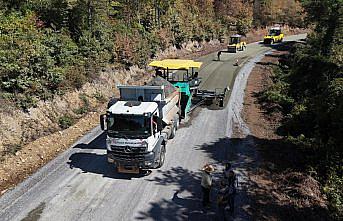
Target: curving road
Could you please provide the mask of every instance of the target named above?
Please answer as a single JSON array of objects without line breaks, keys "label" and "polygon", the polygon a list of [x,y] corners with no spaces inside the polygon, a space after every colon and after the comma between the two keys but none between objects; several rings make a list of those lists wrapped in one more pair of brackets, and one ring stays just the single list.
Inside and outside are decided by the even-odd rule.
[{"label": "curving road", "polygon": [[[215,209],[203,211],[201,205],[200,175],[199,170],[204,163],[209,162],[216,164],[220,170],[220,163],[227,158],[230,152],[229,137],[232,131],[231,126],[233,116],[230,104],[220,110],[210,110],[206,108],[197,108],[189,122],[177,131],[177,136],[167,144],[167,156],[165,164],[161,169],[145,175],[133,175],[117,174],[106,162],[105,151],[105,137],[97,126],[73,146],[41,169],[14,189],[8,192],[0,198],[0,220],[126,220],[213,220],[215,216]],[[202,89],[208,89],[223,88],[232,85],[240,67],[232,66],[237,58],[242,62],[272,49],[259,44],[255,43],[248,45],[247,51],[235,54],[222,54],[221,61],[216,61],[216,54],[210,54],[199,59],[204,63],[199,75],[203,78]],[[286,37],[288,41],[304,38],[304,35]],[[248,215],[238,214],[237,219],[244,220],[249,219]],[[236,95],[232,92],[231,100]]]}]

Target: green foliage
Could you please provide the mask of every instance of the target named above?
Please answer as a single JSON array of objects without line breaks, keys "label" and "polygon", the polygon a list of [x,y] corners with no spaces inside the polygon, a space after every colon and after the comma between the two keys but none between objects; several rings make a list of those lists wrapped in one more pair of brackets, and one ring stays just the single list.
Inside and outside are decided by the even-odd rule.
[{"label": "green foliage", "polygon": [[338,219],[336,220],[342,219],[343,201],[343,174],[342,176],[343,167],[334,168],[329,172],[327,181],[324,188],[324,191],[328,197],[328,198],[331,203],[330,205],[332,210],[336,213],[334,213],[334,218]]},{"label": "green foliage", "polygon": [[74,118],[72,116],[68,115],[63,115],[65,116],[60,117],[58,121],[59,123],[60,128],[62,129],[66,129],[73,125],[75,122]]},{"label": "green foliage", "polygon": [[[287,80],[288,74],[284,72],[283,71],[280,67],[275,67],[273,70],[273,85],[265,91],[260,94],[259,99],[260,102],[271,103],[277,104],[279,106],[274,106],[274,110],[275,109],[280,109],[286,112],[290,110],[294,104],[294,99],[288,95],[288,92],[290,84],[285,81],[286,78]],[[271,111],[273,108],[270,108]],[[281,108],[276,108],[279,107]]]},{"label": "green foliage", "polygon": [[[39,100],[48,100],[56,94],[61,94],[70,89],[79,88],[88,81],[96,78],[99,69],[110,63],[118,63],[127,67],[133,65],[145,66],[147,61],[159,52],[173,45],[179,48],[187,41],[208,41],[215,38],[222,39],[225,34],[232,31],[244,34],[248,32],[252,25],[253,19],[253,5],[248,1],[240,0],[224,1],[202,0],[174,0],[170,1],[152,0],[141,1],[113,0],[77,0],[73,1],[63,0],[35,0],[31,1],[3,0],[0,4],[0,92],[13,94],[9,99],[25,110],[36,105]],[[341,48],[335,48],[336,52],[340,52]]]},{"label": "green foliage", "polygon": [[307,22],[315,23],[315,32],[308,37],[307,44],[298,44],[294,46],[289,56],[281,62],[280,69],[275,70],[274,85],[261,96],[265,100],[279,105],[286,117],[280,131],[289,136],[294,144],[299,147],[305,147],[310,151],[311,165],[318,173],[318,177],[325,187],[324,191],[327,195],[330,202],[330,208],[335,219],[342,219],[343,179],[342,171],[343,157],[343,150],[342,146],[343,140],[343,88],[342,53],[341,46],[343,31],[343,2],[339,0],[327,0],[323,1],[307,0],[303,2],[307,14]]},{"label": "green foliage", "polygon": [[22,149],[22,145],[20,144],[8,144],[10,145],[5,145],[3,153],[2,153],[3,155],[10,154],[14,155],[15,154],[20,150]]},{"label": "green foliage", "polygon": [[16,94],[15,101],[22,107],[26,109],[34,105],[37,99],[44,99],[50,96],[46,93],[54,93],[63,81],[65,77],[65,67],[72,64],[71,63],[75,46],[70,40],[64,36],[60,37],[49,29],[43,30],[37,29],[35,25],[37,18],[35,14],[29,13],[23,16],[16,13],[11,13],[7,15],[0,12],[0,28],[1,32],[0,39],[0,67],[1,89],[8,92]]},{"label": "green foliage", "polygon": [[95,99],[99,100],[98,101],[103,103],[107,101],[106,97],[101,93],[99,92],[95,92],[93,95]]},{"label": "green foliage", "polygon": [[89,100],[88,99],[86,95],[85,94],[81,94],[79,97],[82,102],[82,106],[79,108],[75,110],[74,109],[74,113],[79,114],[77,115],[82,115],[88,112],[90,108]]}]

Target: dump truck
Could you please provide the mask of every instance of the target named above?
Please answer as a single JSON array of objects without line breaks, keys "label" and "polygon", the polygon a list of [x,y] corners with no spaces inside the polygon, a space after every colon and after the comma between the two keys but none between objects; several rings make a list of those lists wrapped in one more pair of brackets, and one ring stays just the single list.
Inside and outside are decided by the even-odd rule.
[{"label": "dump truck", "polygon": [[277,26],[273,27],[269,30],[269,31],[268,35],[264,36],[264,44],[271,44],[281,42],[283,41],[284,35],[281,30],[281,27]]},{"label": "dump truck", "polygon": [[107,132],[106,144],[107,150],[107,162],[114,164],[120,173],[140,173],[141,170],[159,168],[164,164],[166,152],[166,144],[168,139],[174,138],[180,122],[180,91],[162,77],[156,77],[149,84],[142,86],[118,86],[120,93],[120,97],[109,100],[107,113],[100,116],[100,121],[101,129]]}]

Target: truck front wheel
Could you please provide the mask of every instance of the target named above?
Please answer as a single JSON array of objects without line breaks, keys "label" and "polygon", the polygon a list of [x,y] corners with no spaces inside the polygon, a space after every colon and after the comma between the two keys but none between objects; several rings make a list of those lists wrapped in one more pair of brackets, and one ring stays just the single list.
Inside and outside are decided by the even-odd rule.
[{"label": "truck front wheel", "polygon": [[172,139],[175,137],[176,133],[176,127],[177,126],[173,125],[171,131],[171,133],[169,138]]},{"label": "truck front wheel", "polygon": [[174,120],[174,124],[177,131],[179,129],[180,121],[178,117],[177,116]]},{"label": "truck front wheel", "polygon": [[165,161],[165,156],[166,152],[165,145],[163,142],[161,145],[160,157],[159,158],[158,168],[162,167]]}]

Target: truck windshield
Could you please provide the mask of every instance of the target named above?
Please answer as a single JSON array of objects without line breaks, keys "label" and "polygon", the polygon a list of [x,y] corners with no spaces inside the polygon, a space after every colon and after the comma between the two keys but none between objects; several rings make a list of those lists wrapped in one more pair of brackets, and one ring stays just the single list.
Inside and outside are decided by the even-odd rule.
[{"label": "truck windshield", "polygon": [[111,115],[106,119],[108,119],[107,124],[108,122],[108,134],[109,136],[118,137],[146,137],[150,136],[151,131],[150,128],[151,128],[150,123],[150,118],[144,116],[124,115]]},{"label": "truck windshield", "polygon": [[231,37],[230,42],[230,44],[236,44],[240,43],[240,39],[236,37]]},{"label": "truck windshield", "polygon": [[272,30],[274,29],[270,30],[269,36],[270,35],[271,36],[275,36],[280,35],[281,31],[282,30]]}]

